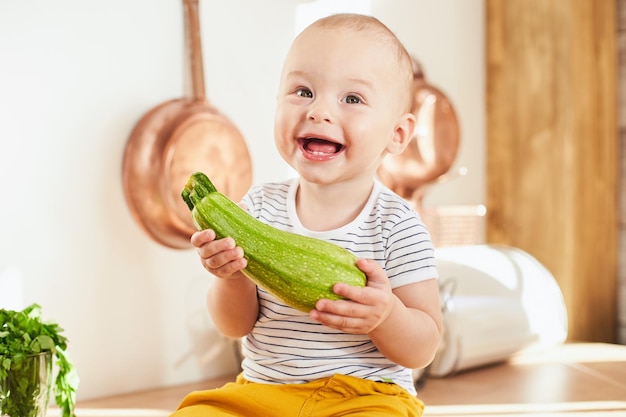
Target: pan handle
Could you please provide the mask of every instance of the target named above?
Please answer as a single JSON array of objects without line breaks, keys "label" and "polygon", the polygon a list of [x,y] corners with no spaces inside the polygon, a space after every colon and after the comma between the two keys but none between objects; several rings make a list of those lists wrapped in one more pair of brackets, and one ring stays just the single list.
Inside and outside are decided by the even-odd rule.
[{"label": "pan handle", "polygon": [[201,38],[200,31],[199,10],[199,0],[184,0],[185,27],[186,33],[187,51],[189,62],[188,62],[191,74],[193,99],[198,101],[206,99]]}]

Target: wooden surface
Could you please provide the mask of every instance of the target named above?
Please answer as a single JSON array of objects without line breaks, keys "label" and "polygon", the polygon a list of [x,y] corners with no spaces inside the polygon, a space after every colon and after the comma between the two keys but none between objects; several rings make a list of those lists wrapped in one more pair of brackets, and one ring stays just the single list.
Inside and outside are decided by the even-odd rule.
[{"label": "wooden surface", "polygon": [[[518,355],[508,362],[466,372],[445,378],[427,379],[424,387],[420,389],[419,396],[426,404],[426,416],[456,417],[501,416],[517,417],[549,415],[555,417],[626,416],[626,345],[595,344],[568,344],[540,353]],[[186,394],[194,390],[216,388],[234,379],[234,375],[209,381],[85,401],[80,401],[77,406],[77,417],[166,417],[172,412]],[[58,409],[51,408],[48,417],[59,417]]]},{"label": "wooden surface", "polygon": [[487,242],[513,245],[532,254],[554,274],[561,287],[567,305],[571,340],[613,342],[616,338],[616,316],[618,151],[616,77],[616,0],[487,0],[486,50],[487,54]]}]

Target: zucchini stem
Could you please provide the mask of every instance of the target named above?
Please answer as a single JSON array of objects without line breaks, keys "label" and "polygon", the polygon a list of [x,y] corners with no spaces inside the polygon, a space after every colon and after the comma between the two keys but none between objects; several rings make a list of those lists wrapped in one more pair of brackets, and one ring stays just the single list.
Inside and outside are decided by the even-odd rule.
[{"label": "zucchini stem", "polygon": [[201,172],[195,172],[190,177],[187,183],[181,193],[183,199],[191,211],[194,208],[196,204],[211,193],[217,192],[216,188],[207,176]]}]

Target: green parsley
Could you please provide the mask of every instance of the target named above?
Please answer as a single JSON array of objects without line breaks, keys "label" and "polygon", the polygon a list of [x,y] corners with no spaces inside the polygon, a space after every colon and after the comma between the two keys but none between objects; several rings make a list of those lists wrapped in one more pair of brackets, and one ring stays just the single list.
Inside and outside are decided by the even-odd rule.
[{"label": "green parsley", "polygon": [[38,374],[32,375],[35,368],[26,361],[26,357],[46,352],[50,352],[55,360],[58,370],[53,384],[56,404],[61,408],[62,417],[75,417],[74,409],[76,400],[76,393],[79,381],[77,373],[66,352],[67,346],[67,339],[62,334],[63,330],[57,323],[44,323],[41,318],[41,307],[37,304],[33,304],[21,311],[16,311],[0,309],[0,414],[15,417],[34,417],[37,410],[36,398],[39,390],[38,381]]}]

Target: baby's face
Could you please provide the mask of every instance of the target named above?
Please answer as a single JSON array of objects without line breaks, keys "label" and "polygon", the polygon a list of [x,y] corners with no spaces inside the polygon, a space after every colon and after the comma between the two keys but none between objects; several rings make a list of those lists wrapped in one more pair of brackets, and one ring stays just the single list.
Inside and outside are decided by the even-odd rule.
[{"label": "baby's face", "polygon": [[406,91],[402,91],[395,51],[387,44],[366,33],[357,33],[343,29],[328,29],[318,28],[306,31],[295,40],[287,56],[280,81],[275,122],[275,139],[277,147],[283,158],[307,180],[319,183],[333,183],[361,178],[371,181],[380,162],[387,152],[397,152],[398,126],[406,120],[405,103]]}]

